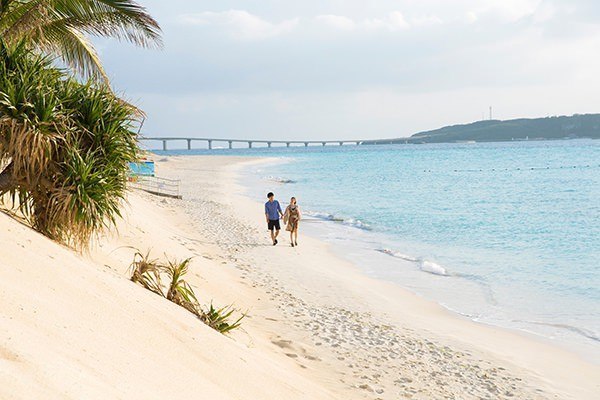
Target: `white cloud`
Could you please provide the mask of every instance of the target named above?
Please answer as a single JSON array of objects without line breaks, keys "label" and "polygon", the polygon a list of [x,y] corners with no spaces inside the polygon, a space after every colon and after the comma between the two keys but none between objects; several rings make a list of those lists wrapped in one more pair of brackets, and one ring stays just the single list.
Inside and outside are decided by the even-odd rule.
[{"label": "white cloud", "polygon": [[503,0],[501,1],[492,1],[481,7],[476,13],[479,15],[486,14],[507,22],[513,22],[523,18],[533,16],[540,5],[543,3],[542,0]]},{"label": "white cloud", "polygon": [[434,15],[426,15],[422,16],[416,17],[411,20],[412,25],[416,27],[426,27],[431,26],[438,25],[443,23],[442,19]]},{"label": "white cloud", "polygon": [[348,31],[354,30],[371,31],[375,31],[379,30],[393,32],[407,30],[413,28],[427,27],[443,23],[442,19],[434,15],[426,15],[413,17],[408,19],[401,11],[393,11],[384,17],[380,18],[376,17],[362,20],[354,20],[346,16],[338,15],[319,15],[315,17],[315,20],[326,25],[331,28]]},{"label": "white cloud", "polygon": [[283,35],[293,31],[298,24],[299,18],[290,19],[277,23],[273,23],[265,20],[244,10],[230,10],[222,12],[204,12],[192,14],[185,14],[180,16],[180,21],[185,24],[192,25],[218,26],[224,29],[235,38],[241,40],[258,40]]},{"label": "white cloud", "polygon": [[394,11],[389,14],[388,20],[389,22],[389,29],[393,30],[402,29],[406,29],[410,28],[411,24],[409,23],[401,12],[397,11]]},{"label": "white cloud", "polygon": [[344,16],[334,15],[328,14],[330,15],[318,15],[315,19],[320,22],[324,24],[337,29],[346,30],[351,30],[355,28],[357,24],[353,20],[349,18]]},{"label": "white cloud", "polygon": [[472,11],[468,11],[466,15],[466,21],[469,23],[473,23],[477,22],[479,18],[476,12]]}]

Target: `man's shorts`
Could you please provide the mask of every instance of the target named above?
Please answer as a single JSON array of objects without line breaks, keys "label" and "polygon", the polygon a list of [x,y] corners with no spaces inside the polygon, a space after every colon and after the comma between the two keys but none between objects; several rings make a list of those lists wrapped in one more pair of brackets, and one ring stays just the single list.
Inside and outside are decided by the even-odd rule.
[{"label": "man's shorts", "polygon": [[268,225],[268,230],[271,231],[275,229],[275,230],[279,231],[280,229],[280,223],[279,219],[275,220],[269,220]]}]

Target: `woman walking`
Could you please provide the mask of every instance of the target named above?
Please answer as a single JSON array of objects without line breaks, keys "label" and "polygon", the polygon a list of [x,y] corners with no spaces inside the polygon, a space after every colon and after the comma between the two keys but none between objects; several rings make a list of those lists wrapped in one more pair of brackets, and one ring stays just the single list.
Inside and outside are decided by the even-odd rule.
[{"label": "woman walking", "polygon": [[297,237],[298,239],[298,228],[299,222],[301,218],[300,210],[297,204],[295,197],[292,197],[289,204],[286,208],[284,215],[284,223],[286,223],[286,230],[290,232],[290,241],[292,247],[298,246]]}]

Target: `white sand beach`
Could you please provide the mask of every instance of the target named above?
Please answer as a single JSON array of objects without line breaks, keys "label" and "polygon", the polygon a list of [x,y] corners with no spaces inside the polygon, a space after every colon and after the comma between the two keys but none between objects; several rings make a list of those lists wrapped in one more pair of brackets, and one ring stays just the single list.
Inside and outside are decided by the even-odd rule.
[{"label": "white sand beach", "polygon": [[[354,265],[336,256],[327,243],[302,235],[300,247],[270,246],[261,201],[246,198],[236,180],[236,172],[249,163],[264,162],[260,159],[211,156],[156,157],[158,175],[182,180],[183,200],[161,198],[140,192],[132,192],[117,231],[98,240],[84,256],[41,236],[6,215],[0,214],[0,397],[4,399],[394,399],[598,399],[600,392],[600,367],[568,351],[537,338],[467,320],[396,285],[365,277]],[[191,258],[189,279],[202,303],[231,304],[248,313],[240,328],[227,337],[208,328],[187,311],[130,282],[126,272],[136,250],[152,252],[152,257]]]}]

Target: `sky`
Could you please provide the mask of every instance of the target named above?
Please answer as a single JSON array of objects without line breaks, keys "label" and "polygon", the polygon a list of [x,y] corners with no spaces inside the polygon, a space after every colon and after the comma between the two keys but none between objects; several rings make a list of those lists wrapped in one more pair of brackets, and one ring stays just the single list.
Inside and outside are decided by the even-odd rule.
[{"label": "sky", "polygon": [[504,119],[600,112],[600,0],[340,0],[264,1],[139,0],[158,21],[164,31],[164,49],[142,49],[112,40],[95,40],[115,90],[148,113],[142,133],[147,136],[180,136],[230,138],[318,140],[388,138],[409,136],[416,132],[488,118],[491,105],[494,119]]}]

